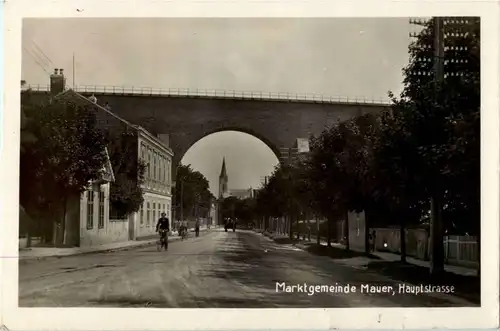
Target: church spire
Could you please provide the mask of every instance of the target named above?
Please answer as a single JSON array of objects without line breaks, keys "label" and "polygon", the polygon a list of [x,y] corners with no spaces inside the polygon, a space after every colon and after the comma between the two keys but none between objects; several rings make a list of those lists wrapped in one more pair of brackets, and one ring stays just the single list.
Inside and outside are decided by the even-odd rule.
[{"label": "church spire", "polygon": [[223,159],[221,171],[219,178],[219,198],[224,198],[227,196],[228,190],[228,178],[226,170],[225,160],[225,156]]},{"label": "church spire", "polygon": [[223,161],[220,175],[220,178],[224,178],[227,177],[226,167],[225,162],[225,157],[223,157]]}]

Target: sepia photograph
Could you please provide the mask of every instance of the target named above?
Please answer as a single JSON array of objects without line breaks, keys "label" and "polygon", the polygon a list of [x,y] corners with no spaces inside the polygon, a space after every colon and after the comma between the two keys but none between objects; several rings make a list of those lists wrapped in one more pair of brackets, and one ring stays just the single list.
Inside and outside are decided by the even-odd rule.
[{"label": "sepia photograph", "polygon": [[431,16],[369,17],[161,17],[24,17],[21,22],[19,98],[18,205],[10,214],[18,215],[17,302],[18,308],[143,308],[146,314],[169,308],[263,309],[268,308],[480,308],[485,306],[482,273],[489,272],[481,258],[484,230],[481,178],[483,121],[481,71],[483,18],[477,15]]},{"label": "sepia photograph", "polygon": [[[288,307],[417,307],[476,306],[480,304],[479,258],[480,244],[480,19],[475,17],[443,17],[426,19],[395,18],[283,19],[26,19],[23,23],[23,59],[21,89],[20,229],[19,306],[64,307],[259,308]],[[343,31],[334,46],[324,43],[322,31]]]}]

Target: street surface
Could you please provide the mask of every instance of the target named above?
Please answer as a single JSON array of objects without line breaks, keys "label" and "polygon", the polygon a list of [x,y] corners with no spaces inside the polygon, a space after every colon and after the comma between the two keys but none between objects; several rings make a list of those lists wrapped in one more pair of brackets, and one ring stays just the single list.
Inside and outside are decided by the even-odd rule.
[{"label": "street surface", "polygon": [[[168,251],[157,252],[155,245],[129,250],[40,260],[19,264],[19,307],[88,307],[225,308],[346,307],[406,307],[465,306],[467,302],[448,294],[420,295],[379,293],[375,294],[359,293],[361,285],[392,285],[397,289],[400,283],[363,269],[337,263],[327,257],[315,256],[290,245],[280,245],[263,236],[250,231],[239,230],[232,232],[214,229],[196,238],[192,236],[187,240],[170,243]],[[276,282],[284,282],[288,285],[304,284],[313,285],[350,285],[358,287],[357,293],[319,293],[315,294],[276,292]]]}]

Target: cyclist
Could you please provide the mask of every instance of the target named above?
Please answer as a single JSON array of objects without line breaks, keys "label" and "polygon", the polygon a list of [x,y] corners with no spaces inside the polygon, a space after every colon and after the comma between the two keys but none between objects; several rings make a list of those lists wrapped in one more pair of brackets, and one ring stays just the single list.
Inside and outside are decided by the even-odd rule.
[{"label": "cyclist", "polygon": [[180,237],[182,238],[186,236],[187,234],[187,226],[186,226],[184,221],[181,221],[179,228],[179,231],[178,232]]},{"label": "cyclist", "polygon": [[159,217],[158,222],[156,226],[156,232],[161,231],[159,232],[160,236],[160,239],[165,242],[165,247],[168,248],[168,242],[167,235],[170,230],[169,224],[169,220],[166,216],[166,213],[162,213],[160,219]]}]

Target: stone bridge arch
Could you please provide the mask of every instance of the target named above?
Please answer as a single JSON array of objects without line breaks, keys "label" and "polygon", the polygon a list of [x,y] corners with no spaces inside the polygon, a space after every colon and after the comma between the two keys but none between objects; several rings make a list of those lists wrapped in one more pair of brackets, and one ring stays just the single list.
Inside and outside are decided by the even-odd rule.
[{"label": "stone bridge arch", "polygon": [[216,133],[232,131],[244,133],[253,136],[265,144],[274,154],[280,163],[282,162],[282,153],[280,148],[277,144],[279,143],[266,137],[265,133],[263,133],[251,128],[239,125],[240,126],[225,126],[208,129],[202,132],[197,132],[193,135],[189,135],[191,139],[186,139],[182,142],[175,143],[176,147],[174,150],[174,158],[172,166],[173,176],[176,172],[176,168],[180,165],[182,159],[189,149],[204,138]]}]

